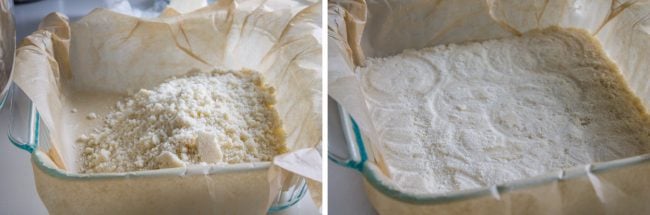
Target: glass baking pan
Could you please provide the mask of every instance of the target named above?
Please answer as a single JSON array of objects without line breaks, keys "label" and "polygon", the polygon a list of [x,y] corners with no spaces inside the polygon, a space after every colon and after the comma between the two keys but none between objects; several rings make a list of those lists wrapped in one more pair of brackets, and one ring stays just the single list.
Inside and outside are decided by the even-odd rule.
[{"label": "glass baking pan", "polygon": [[[269,183],[267,177],[271,163],[263,162],[252,164],[231,165],[224,167],[196,168],[188,167],[121,173],[81,174],[61,170],[50,158],[50,153],[53,153],[50,133],[44,125],[39,113],[21,89],[14,84],[0,100],[5,100],[11,116],[8,137],[15,146],[30,153],[36,186],[39,195],[51,214],[87,214],[91,212],[99,214],[143,214],[155,211],[172,214],[186,213],[193,214],[215,213],[220,214],[254,214],[286,211],[301,200],[307,193],[308,188],[304,178],[293,174],[282,183],[281,192],[272,200],[270,208],[266,208],[268,204]],[[162,9],[161,4],[168,4],[169,1],[136,1],[130,1],[133,8],[146,7],[142,10],[152,9],[158,12]],[[50,196],[61,196],[54,199]]]},{"label": "glass baking pan", "polygon": [[[364,176],[365,188],[371,202],[381,214],[396,214],[400,213],[419,214],[424,214],[434,211],[446,211],[450,214],[458,210],[481,214],[481,207],[476,206],[484,204],[491,211],[501,203],[506,204],[521,204],[517,207],[528,207],[543,206],[545,201],[550,201],[554,204],[552,199],[541,201],[547,191],[559,196],[568,195],[555,193],[557,189],[568,186],[586,186],[592,189],[572,201],[571,205],[556,203],[562,211],[579,211],[581,215],[586,210],[602,211],[600,207],[591,207],[579,208],[588,205],[595,205],[608,203],[612,205],[614,199],[622,197],[613,195],[611,189],[623,192],[627,189],[612,188],[611,186],[630,187],[647,187],[647,176],[637,178],[623,177],[607,182],[612,176],[622,172],[628,174],[650,170],[650,154],[647,154],[593,164],[579,166],[569,169],[552,172],[538,176],[514,181],[507,183],[474,189],[446,193],[430,194],[417,194],[400,191],[379,168],[376,162],[367,138],[362,134],[357,124],[350,114],[341,106],[337,105],[339,113],[341,128],[344,136],[346,153],[340,154],[329,152],[328,159],[341,166],[356,170]],[[640,207],[631,211],[646,211],[648,206],[634,205],[632,207]],[[495,210],[500,212],[519,211],[505,207]],[[623,195],[634,196],[638,192],[631,192]],[[514,198],[521,195],[528,197],[520,199]],[[531,200],[530,196],[538,198]]]},{"label": "glass baking pan", "polygon": [[[57,167],[48,159],[44,159],[51,152],[47,128],[43,126],[38,112],[24,93],[16,85],[12,85],[7,96],[7,103],[11,116],[8,135],[9,141],[17,147],[30,153],[38,192],[40,196],[45,195],[50,192],[68,192],[72,195],[80,195],[79,198],[85,199],[97,194],[95,189],[89,189],[90,192],[76,192],[65,189],[60,190],[56,189],[64,187],[59,185],[69,183],[78,183],[77,190],[85,187],[114,188],[138,186],[143,183],[150,186],[142,186],[147,192],[141,196],[134,195],[133,198],[149,198],[156,195],[163,195],[168,192],[179,192],[179,190],[165,188],[168,183],[159,181],[171,179],[173,184],[180,186],[197,186],[197,181],[200,187],[193,190],[208,188],[207,189],[220,187],[218,192],[205,191],[200,194],[208,194],[214,201],[209,198],[204,199],[205,203],[220,206],[203,209],[188,210],[198,212],[214,210],[219,213],[224,212],[251,212],[261,205],[265,205],[264,196],[269,190],[256,190],[251,188],[266,188],[266,175],[270,166],[270,162],[252,166],[244,165],[229,167],[211,168],[208,172],[192,171],[192,169],[174,168],[123,173],[82,174],[65,172]],[[304,177],[293,175],[288,181],[289,186],[283,187],[268,209],[268,213],[279,212],[289,208],[299,202],[306,194],[308,190]],[[140,208],[125,209],[129,212],[148,212],[160,210],[160,205],[180,200],[170,197],[164,197],[160,204],[146,204]],[[117,196],[109,208],[117,206],[126,207],[132,206],[141,207],[137,205],[119,204],[128,201],[118,198],[126,194],[117,192],[112,194]],[[237,194],[236,198],[226,199],[214,196],[223,194]],[[84,212],[84,207],[71,206],[69,212]],[[183,207],[175,207],[172,203],[166,210],[182,209],[187,212]],[[65,204],[66,200],[51,202],[43,202],[47,204]],[[214,181],[208,182],[201,180],[196,180],[197,177]],[[188,189],[187,195],[191,195],[193,189]]]}]

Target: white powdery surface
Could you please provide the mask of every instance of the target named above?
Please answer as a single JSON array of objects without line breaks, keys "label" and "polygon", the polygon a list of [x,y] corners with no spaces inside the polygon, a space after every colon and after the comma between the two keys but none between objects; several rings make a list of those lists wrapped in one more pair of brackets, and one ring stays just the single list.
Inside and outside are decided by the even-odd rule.
[{"label": "white powdery surface", "polygon": [[204,163],[219,164],[264,161],[269,161],[273,156],[286,150],[284,144],[284,135],[278,115],[274,107],[275,102],[273,88],[264,85],[259,75],[252,71],[232,71],[226,72],[216,71],[211,73],[196,74],[185,77],[172,79],[151,90],[142,89],[137,93],[117,103],[114,110],[105,116],[103,125],[92,132],[81,136],[78,140],[81,147],[81,172],[89,173],[106,172],[122,172],[177,167]]},{"label": "white powdery surface", "polygon": [[608,59],[595,39],[582,31],[553,28],[544,31],[530,32],[523,36],[468,44],[439,46],[418,50],[407,50],[398,55],[385,58],[369,58],[366,66],[357,70],[363,82],[363,90],[368,99],[368,104],[393,180],[401,190],[413,193],[440,193],[500,184],[578,165],[611,160],[650,152],[650,120],[639,100],[629,90],[614,64]]}]

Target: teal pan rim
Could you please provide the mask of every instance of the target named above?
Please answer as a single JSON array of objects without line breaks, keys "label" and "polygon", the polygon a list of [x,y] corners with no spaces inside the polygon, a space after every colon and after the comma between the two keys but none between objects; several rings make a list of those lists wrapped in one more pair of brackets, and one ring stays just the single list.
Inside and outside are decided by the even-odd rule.
[{"label": "teal pan rim", "polygon": [[7,90],[6,94],[2,95],[2,97],[0,97],[0,109],[1,111],[8,97],[9,93]]}]

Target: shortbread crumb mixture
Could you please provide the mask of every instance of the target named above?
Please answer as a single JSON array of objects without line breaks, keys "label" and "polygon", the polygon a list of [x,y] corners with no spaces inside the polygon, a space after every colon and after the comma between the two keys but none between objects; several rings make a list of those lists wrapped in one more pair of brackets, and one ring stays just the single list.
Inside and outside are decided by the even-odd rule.
[{"label": "shortbread crumb mixture", "polygon": [[284,135],[278,115],[274,107],[275,101],[273,88],[265,85],[257,72],[243,70],[223,72],[219,71],[191,75],[186,77],[172,79],[151,90],[144,89],[116,104],[115,108],[103,118],[103,124],[89,133],[80,136],[78,140],[81,151],[81,172],[89,173],[108,172],[122,172],[177,167],[195,164],[230,164],[246,162],[269,161],[276,155],[285,151]]}]

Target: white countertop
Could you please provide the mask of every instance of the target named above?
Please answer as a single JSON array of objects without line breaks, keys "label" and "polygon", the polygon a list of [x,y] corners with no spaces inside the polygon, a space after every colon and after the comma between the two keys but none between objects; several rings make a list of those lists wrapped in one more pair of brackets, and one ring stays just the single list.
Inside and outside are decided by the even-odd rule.
[{"label": "white countertop", "polygon": [[[0,109],[0,172],[0,214],[28,214],[32,215],[47,214],[47,211],[40,199],[36,191],[29,153],[14,146],[10,143],[7,137],[7,133],[9,126],[10,117],[8,103],[4,107]],[[106,6],[104,2],[109,0],[43,0],[37,2],[15,5],[14,11],[17,33],[17,39],[18,43],[26,36],[37,29],[38,25],[43,17],[52,12],[61,12],[65,14],[73,21],[78,19],[95,8]],[[318,212],[311,200],[308,193],[300,202],[288,209],[275,214],[313,214]]]}]

